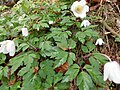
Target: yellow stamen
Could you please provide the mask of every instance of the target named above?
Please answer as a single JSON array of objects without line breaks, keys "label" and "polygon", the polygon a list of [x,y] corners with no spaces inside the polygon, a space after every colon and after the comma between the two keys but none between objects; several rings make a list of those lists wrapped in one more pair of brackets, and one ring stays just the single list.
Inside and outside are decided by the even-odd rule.
[{"label": "yellow stamen", "polygon": [[79,5],[75,7],[75,10],[78,14],[82,13],[83,9],[83,6]]}]

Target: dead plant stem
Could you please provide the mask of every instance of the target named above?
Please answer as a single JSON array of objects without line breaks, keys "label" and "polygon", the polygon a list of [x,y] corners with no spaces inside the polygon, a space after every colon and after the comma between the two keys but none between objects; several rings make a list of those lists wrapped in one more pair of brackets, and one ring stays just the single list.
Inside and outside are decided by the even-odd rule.
[{"label": "dead plant stem", "polygon": [[111,32],[113,34],[120,38],[120,36],[117,32],[113,31],[115,30],[111,28],[106,22],[102,20],[103,21],[99,21],[105,26],[105,28]]}]

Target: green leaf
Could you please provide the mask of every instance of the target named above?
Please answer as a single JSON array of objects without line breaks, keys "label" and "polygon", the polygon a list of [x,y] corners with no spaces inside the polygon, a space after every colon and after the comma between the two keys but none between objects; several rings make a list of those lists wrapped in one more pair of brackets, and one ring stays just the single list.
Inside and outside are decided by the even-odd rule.
[{"label": "green leaf", "polygon": [[69,83],[65,83],[67,82],[63,83],[57,83],[56,87],[55,85],[55,90],[67,90],[69,87]]},{"label": "green leaf", "polygon": [[33,24],[32,28],[33,27],[34,30],[35,28],[38,32],[40,29],[40,24]]},{"label": "green leaf", "polygon": [[84,53],[88,53],[89,51],[87,47],[82,45],[81,48]]},{"label": "green leaf", "polygon": [[46,78],[46,76],[54,76],[55,72],[53,68],[53,61],[51,60],[46,60],[40,63],[40,68],[42,69],[39,70],[39,74],[41,78]]},{"label": "green leaf", "polygon": [[98,66],[100,66],[98,60],[96,60],[92,55],[89,59],[91,65],[97,70],[99,70],[100,67]]},{"label": "green leaf", "polygon": [[59,74],[55,74],[54,77],[54,85],[57,84],[61,79],[62,81],[62,75],[64,74],[61,73],[57,73]]},{"label": "green leaf", "polygon": [[120,42],[120,38],[115,38],[115,42]]},{"label": "green leaf", "polygon": [[108,59],[104,56],[99,53],[93,53],[93,57],[101,63],[101,64],[105,64],[106,63]]},{"label": "green leaf", "polygon": [[80,90],[90,90],[90,87],[94,87],[93,86],[92,78],[85,72],[83,71],[78,75],[77,80],[77,85],[79,89]]},{"label": "green leaf", "polygon": [[92,42],[88,41],[86,44],[87,48],[88,46],[89,52],[93,50],[95,47],[95,46]]},{"label": "green leaf", "polygon": [[[105,86],[105,82],[103,80],[103,76],[99,69],[97,69],[94,67],[89,65],[85,65],[84,68],[84,69],[88,70],[87,71],[90,75],[95,84],[98,85],[102,87],[104,84]],[[101,68],[99,67],[98,67],[96,68]]]},{"label": "green leaf", "polygon": [[90,26],[82,28],[82,32],[84,30],[88,30],[96,27],[99,25],[90,25]]},{"label": "green leaf", "polygon": [[84,32],[78,31],[76,34],[76,38],[78,38],[78,40],[82,43],[86,42],[85,41],[86,34]]},{"label": "green leaf", "polygon": [[56,59],[58,59],[58,61],[54,68],[58,67],[63,64],[67,61],[68,53],[69,52],[61,51],[57,54]]},{"label": "green leaf", "polygon": [[23,61],[27,59],[22,55],[20,55],[20,56],[12,58],[11,60],[10,58],[10,62],[9,65],[12,65],[11,72],[12,75],[13,73],[13,72],[17,70],[19,66],[20,67],[22,64],[23,66]]},{"label": "green leaf", "polygon": [[11,59],[10,60],[9,66],[10,64],[12,66],[11,70],[11,74],[13,74],[13,72],[17,70],[22,64],[23,66],[23,62],[25,66],[26,64],[26,67],[22,68],[18,74],[21,76],[27,72],[28,72],[28,71],[30,68],[32,63],[33,63],[34,58],[33,56],[32,58],[33,54],[30,54],[33,52],[30,52],[22,54],[19,56],[15,57]]},{"label": "green leaf", "polygon": [[73,65],[69,67],[67,72],[66,72],[64,77],[63,78],[62,82],[66,82],[71,81],[76,77],[79,71],[79,67],[80,68],[77,64],[73,64]]},{"label": "green leaf", "polygon": [[69,66],[73,64],[73,60],[74,62],[76,58],[75,53],[71,52],[70,52],[68,58],[68,62]]},{"label": "green leaf", "polygon": [[49,28],[49,25],[46,23],[41,23],[40,26],[44,28],[45,26],[45,28]]},{"label": "green leaf", "polygon": [[23,78],[24,82],[23,80],[22,89],[20,90],[29,90],[27,89],[32,90],[39,90],[41,86],[41,80],[39,76],[35,74],[35,76],[32,72],[32,69],[31,71],[24,75]]},{"label": "green leaf", "polygon": [[85,31],[84,30],[84,34],[87,36],[92,37],[98,37],[98,33],[97,32],[90,29]]},{"label": "green leaf", "polygon": [[12,90],[16,90],[20,89],[20,83],[22,82],[19,81],[14,84],[15,85],[10,86],[10,89]]},{"label": "green leaf", "polygon": [[20,45],[17,50],[18,52],[21,48],[22,50],[23,51],[24,51],[29,48],[29,45],[27,43],[24,43],[20,44]]},{"label": "green leaf", "polygon": [[30,2],[27,0],[23,0],[22,5],[23,12],[24,10],[27,14],[30,10],[29,11],[30,7]]},{"label": "green leaf", "polygon": [[68,43],[69,49],[74,49],[76,46],[76,42],[74,40],[70,39],[69,38]]}]

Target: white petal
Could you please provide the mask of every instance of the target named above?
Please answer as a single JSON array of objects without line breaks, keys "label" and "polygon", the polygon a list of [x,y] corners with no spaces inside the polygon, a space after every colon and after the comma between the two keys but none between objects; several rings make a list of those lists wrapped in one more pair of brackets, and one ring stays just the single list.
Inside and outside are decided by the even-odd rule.
[{"label": "white petal", "polygon": [[28,36],[28,29],[26,28],[22,28],[22,35],[24,36]]},{"label": "white petal", "polygon": [[2,50],[3,54],[8,54],[9,53],[6,48],[6,46],[2,46]]},{"label": "white petal", "polygon": [[95,44],[96,45],[100,45],[104,44],[104,41],[100,38],[98,39],[97,40]]},{"label": "white petal", "polygon": [[89,11],[89,8],[86,4],[84,7],[84,10],[82,11],[87,12]]},{"label": "white petal", "polygon": [[2,53],[3,49],[2,51],[2,47],[0,47],[0,53]]},{"label": "white petal", "polygon": [[5,40],[7,41],[0,42],[1,46],[1,52],[4,54],[8,54],[8,52],[6,48],[7,42],[10,40]]},{"label": "white petal", "polygon": [[82,0],[79,2],[82,6],[86,5],[86,0]]},{"label": "white petal", "polygon": [[120,84],[120,66],[116,61],[112,61],[111,63],[110,72],[110,79],[115,83]]},{"label": "white petal", "polygon": [[86,13],[81,13],[83,14],[79,14],[80,19],[81,18],[85,18],[86,17]]},{"label": "white petal", "polygon": [[47,22],[50,24],[51,24],[55,23],[52,21]]},{"label": "white petal", "polygon": [[14,56],[15,52],[15,43],[12,41],[11,41],[7,43],[7,47],[6,48],[9,53],[10,56]]},{"label": "white petal", "polygon": [[[86,17],[86,12],[90,11],[89,10],[89,8],[86,4],[86,1],[84,0],[80,0],[82,1],[77,2],[79,1],[75,1],[71,6],[71,11],[73,12],[76,17],[78,17],[82,18]],[[80,10],[82,11],[76,11],[77,5],[79,7],[80,5],[83,9]]]},{"label": "white petal", "polygon": [[91,23],[87,20],[83,20],[81,24],[81,28],[83,25],[85,27],[90,26]]},{"label": "white petal", "polygon": [[104,66],[104,81],[105,81],[109,78],[110,70],[109,65],[110,67],[110,62],[107,62]]},{"label": "white petal", "polygon": [[76,6],[80,4],[77,4],[80,2],[76,1],[71,5],[71,11],[74,11]]}]

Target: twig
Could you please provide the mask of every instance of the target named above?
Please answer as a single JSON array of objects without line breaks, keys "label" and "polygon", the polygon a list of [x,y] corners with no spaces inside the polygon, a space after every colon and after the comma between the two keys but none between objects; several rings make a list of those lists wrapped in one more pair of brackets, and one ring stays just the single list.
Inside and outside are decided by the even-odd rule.
[{"label": "twig", "polygon": [[120,39],[120,35],[116,32],[109,26],[107,24],[105,21],[100,21],[105,27],[105,28],[111,32],[113,34],[119,37]]}]

